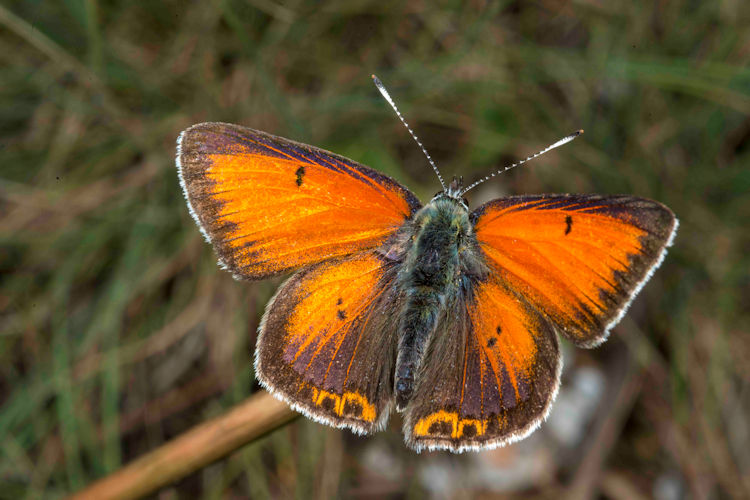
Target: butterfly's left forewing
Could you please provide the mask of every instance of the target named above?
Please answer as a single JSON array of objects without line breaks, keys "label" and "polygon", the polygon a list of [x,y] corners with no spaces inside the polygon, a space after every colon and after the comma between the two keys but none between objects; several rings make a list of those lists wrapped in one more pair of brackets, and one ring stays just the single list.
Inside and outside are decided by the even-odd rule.
[{"label": "butterfly's left forewing", "polygon": [[222,123],[202,123],[189,128],[179,136],[177,160],[180,180],[192,214],[205,236],[213,245],[222,264],[238,278],[259,279],[377,246],[387,240],[420,205],[415,196],[400,184],[370,168],[330,152],[244,127]]},{"label": "butterfly's left forewing", "polygon": [[300,271],[284,283],[268,306],[260,328],[256,351],[256,375],[265,387],[306,415],[318,421],[339,427],[347,427],[359,433],[368,433],[385,426],[392,401],[392,374],[395,357],[396,316],[393,311],[396,300],[394,283],[396,266],[373,252],[366,252],[323,262]]},{"label": "butterfly's left forewing", "polygon": [[404,429],[407,444],[414,449],[445,449],[457,452],[497,447],[522,438],[535,429],[545,417],[559,385],[561,363],[557,337],[548,320],[522,297],[516,294],[493,275],[466,287],[465,294],[449,306],[441,320],[441,327],[433,336],[426,353],[415,394],[406,410]]}]

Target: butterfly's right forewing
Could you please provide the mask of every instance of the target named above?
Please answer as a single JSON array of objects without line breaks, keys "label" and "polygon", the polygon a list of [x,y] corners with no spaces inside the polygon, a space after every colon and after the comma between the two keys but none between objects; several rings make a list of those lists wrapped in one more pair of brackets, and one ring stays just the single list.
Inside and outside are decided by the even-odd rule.
[{"label": "butterfly's right forewing", "polygon": [[672,212],[662,204],[646,199],[627,196],[573,195],[527,195],[494,200],[478,208],[472,215],[479,245],[494,274],[527,299],[551,320],[567,338],[582,347],[592,347],[604,341],[610,330],[621,318],[629,304],[653,271],[661,262],[676,232],[677,220]]}]

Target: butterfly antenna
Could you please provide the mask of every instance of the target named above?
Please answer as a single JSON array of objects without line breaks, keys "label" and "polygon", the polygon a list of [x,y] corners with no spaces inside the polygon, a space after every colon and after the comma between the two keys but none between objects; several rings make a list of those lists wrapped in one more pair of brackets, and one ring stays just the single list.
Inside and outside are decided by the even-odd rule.
[{"label": "butterfly antenna", "polygon": [[391,106],[396,113],[398,117],[416,142],[428,160],[435,172],[441,184],[443,191],[447,191],[447,188],[441,175],[436,165],[416,135],[409,126],[399,111],[395,103],[381,81],[373,74],[372,78],[380,93]]},{"label": "butterfly antenna", "polygon": [[585,132],[581,129],[563,138],[531,156],[530,156],[523,160],[496,171],[475,182],[463,190],[460,194],[461,196],[478,185],[498,175],[523,164],[553,149],[570,142]]}]

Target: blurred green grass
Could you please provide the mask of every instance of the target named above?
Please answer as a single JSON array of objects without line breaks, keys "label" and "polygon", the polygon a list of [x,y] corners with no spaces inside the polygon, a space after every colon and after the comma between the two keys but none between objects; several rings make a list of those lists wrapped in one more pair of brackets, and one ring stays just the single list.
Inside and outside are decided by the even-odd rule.
[{"label": "blurred green grass", "polygon": [[[278,282],[239,283],[220,270],[186,211],[173,167],[174,141],[183,128],[203,120],[235,122],[329,149],[379,169],[411,187],[424,201],[440,187],[422,155],[370,82],[369,74],[378,73],[446,177],[456,174],[471,180],[531,153],[577,128],[587,131],[578,141],[482,186],[471,201],[512,193],[559,192],[627,193],[656,199],[670,206],[682,221],[675,245],[631,313],[639,328],[640,370],[645,381],[604,468],[629,480],[648,497],[659,472],[676,473],[694,497],[740,497],[749,494],[750,384],[750,235],[750,13],[738,2],[538,2],[405,3],[362,0],[318,3],[228,0],[208,2],[108,2],[69,0],[61,2],[11,1],[0,6],[0,424],[0,497],[59,496],[74,491],[248,396],[253,391],[252,352],[259,315]],[[177,484],[174,495],[250,496],[367,495],[374,483],[357,457],[365,443],[378,439],[410,471],[388,491],[412,497],[425,493],[416,473],[422,459],[402,447],[396,426],[367,441],[302,420]],[[551,483],[540,485],[532,492],[546,497],[566,486],[566,470]]]}]

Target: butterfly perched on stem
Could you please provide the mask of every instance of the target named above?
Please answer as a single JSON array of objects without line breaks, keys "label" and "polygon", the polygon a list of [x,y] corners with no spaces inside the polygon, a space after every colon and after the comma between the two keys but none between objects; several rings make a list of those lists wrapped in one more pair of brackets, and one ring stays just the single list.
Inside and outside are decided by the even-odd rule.
[{"label": "butterfly perched on stem", "polygon": [[[294,271],[268,304],[260,326],[256,350],[255,372],[262,386],[300,412],[317,421],[367,434],[384,428],[393,409],[403,413],[405,441],[412,449],[446,449],[456,452],[500,446],[525,437],[542,423],[558,391],[562,366],[558,333],[582,348],[601,344],[663,257],[678,227],[674,214],[661,203],[629,196],[546,194],[498,198],[471,211],[463,195],[478,182],[465,189],[457,178],[447,186],[427,154],[444,189],[424,205],[404,186],[370,168],[330,152],[240,126],[221,123],[202,123],[186,129],[179,137],[177,159],[180,181],[193,217],[218,254],[220,264],[239,279],[257,280]],[[375,79],[378,88],[407,126],[384,87]],[[574,139],[576,132],[534,156]]]}]

